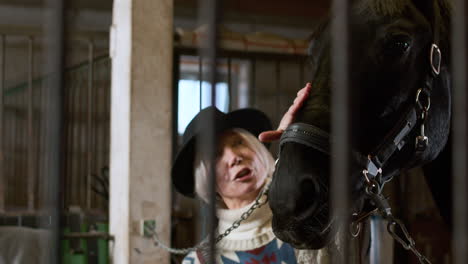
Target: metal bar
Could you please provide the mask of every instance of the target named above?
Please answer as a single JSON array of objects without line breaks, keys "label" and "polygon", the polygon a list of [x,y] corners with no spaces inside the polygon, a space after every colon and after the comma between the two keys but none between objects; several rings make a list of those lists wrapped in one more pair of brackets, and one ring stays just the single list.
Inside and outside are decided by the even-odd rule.
[{"label": "metal bar", "polygon": [[41,140],[43,133],[41,128],[42,120],[43,116],[41,111],[42,107],[42,96],[43,86],[39,84],[35,84],[37,85],[35,90],[36,94],[33,96],[36,101],[36,108],[39,113],[36,117],[36,135],[35,133],[36,141],[36,145],[35,152],[36,158],[35,162],[36,170],[36,188],[35,186],[36,195],[35,199],[36,213],[37,214],[39,210],[43,208],[41,205],[41,183],[43,183],[43,172],[42,168],[44,157],[42,154],[43,144],[44,140]]},{"label": "metal bar", "polygon": [[[86,194],[82,190],[87,189],[86,170],[87,172],[86,164],[87,138],[86,134],[87,130],[85,124],[87,116],[86,111],[85,104],[80,103],[81,100],[85,100],[87,91],[85,88],[87,86],[78,84],[76,88],[77,90],[77,100],[70,102],[75,106],[77,118],[75,120],[75,124],[77,127],[78,140],[78,144],[75,145],[77,153],[77,167],[75,168],[75,172],[77,176],[78,184],[75,186],[80,186],[77,188],[78,204],[82,206],[86,206]],[[81,81],[86,80],[84,72],[79,74],[78,80]]]},{"label": "metal bar", "polygon": [[[172,134],[171,159],[171,164],[174,164],[175,157],[177,152],[179,139],[178,125],[179,107],[179,83],[180,75],[181,55],[174,48],[173,53],[173,65],[172,63],[173,71],[173,81],[172,86],[173,84],[172,95]],[[174,208],[174,202],[176,201],[174,191],[171,194],[171,202],[172,200],[171,208]]]},{"label": "metal bar", "polygon": [[28,59],[29,66],[28,67],[28,79],[27,102],[28,106],[27,107],[27,176],[28,180],[27,184],[28,188],[28,210],[33,212],[34,208],[35,189],[36,183],[36,177],[34,164],[35,152],[35,141],[33,127],[33,78],[34,48],[33,50],[34,41],[33,37],[28,37],[28,45],[29,43],[28,52],[29,56]]},{"label": "metal bar", "polygon": [[229,105],[229,111],[232,111],[232,98],[233,94],[232,89],[232,76],[231,72],[232,66],[232,61],[230,56],[228,56],[227,59],[227,63],[228,67],[227,72],[227,81],[228,87]]},{"label": "metal bar", "polygon": [[[100,80],[101,74],[99,68],[100,67],[97,63],[94,57],[95,56],[93,53],[93,87],[92,96],[93,110],[92,121],[93,119],[92,127],[93,143],[92,147],[93,167],[94,173],[98,175],[103,175],[103,165],[101,153],[102,139],[100,132],[101,118],[101,111],[102,105],[100,92],[102,91],[99,80]],[[91,194],[91,207],[95,206],[94,209],[102,209],[103,205],[102,200],[98,197],[101,197],[93,192]],[[93,180],[90,181],[93,182]]]},{"label": "metal bar", "polygon": [[304,59],[299,59],[299,76],[300,84],[303,85],[305,84],[304,73]]},{"label": "metal bar", "polygon": [[[70,78],[70,84],[68,87],[68,92],[70,95],[68,98],[67,107],[69,116],[67,120],[67,126],[70,131],[69,136],[67,150],[68,155],[67,164],[68,168],[67,169],[68,173],[67,178],[69,183],[71,183],[71,186],[79,186],[79,178],[78,174],[79,168],[78,160],[79,162],[78,147],[76,146],[80,146],[79,133],[79,126],[77,126],[77,120],[79,120],[77,106],[73,103],[77,100],[74,98],[79,98],[79,90],[76,86],[77,80],[76,76],[71,75]],[[82,189],[80,187],[75,189],[71,189],[69,193],[69,199],[72,204],[79,204],[78,190]]]},{"label": "metal bar", "polygon": [[[39,167],[41,174],[39,193],[38,199],[40,200],[38,207],[44,210],[45,214],[49,214],[47,210],[51,211],[47,203],[47,195],[49,192],[49,184],[47,183],[49,174],[49,166],[48,161],[49,159],[47,141],[48,122],[47,113],[47,108],[49,104],[48,91],[47,79],[43,79],[41,83],[40,106],[41,104],[41,117],[40,134],[39,143],[41,162],[39,165]],[[51,227],[52,216],[50,214],[49,222],[44,221],[44,223],[40,222],[43,227],[47,226]],[[44,45],[44,49],[46,49],[47,45]],[[44,61],[48,58],[45,56]],[[42,71],[43,74],[46,71]]]},{"label": "metal bar", "polygon": [[63,87],[65,87],[64,73],[65,57],[65,38],[66,22],[64,14],[66,9],[64,0],[47,0],[44,2],[46,11],[45,13],[44,23],[45,57],[46,64],[45,71],[54,73],[50,78],[47,87],[46,96],[48,103],[45,110],[46,122],[46,148],[48,175],[48,180],[49,190],[46,201],[53,223],[51,226],[51,244],[50,253],[51,259],[47,262],[52,264],[61,263],[61,241],[60,230],[62,222],[61,215],[64,188],[62,176],[64,171],[62,167],[63,147],[62,149],[63,127]]},{"label": "metal bar", "polygon": [[[220,9],[221,2],[216,0],[202,0],[199,17],[203,23],[208,25],[207,42],[201,48],[200,54],[208,60],[209,66],[207,74],[208,76],[208,81],[211,85],[211,105],[216,107],[216,86],[218,78],[217,73],[218,39],[218,29],[217,27],[221,21]],[[212,116],[212,121],[210,125],[206,130],[200,141],[206,147],[208,160],[211,160],[209,172],[209,193],[210,200],[208,221],[209,235],[209,246],[210,252],[207,263],[215,263],[215,252],[216,210],[215,194],[216,178],[214,174],[215,170],[215,157],[217,140],[215,134],[215,125],[216,127],[214,116]]]},{"label": "metal bar", "polygon": [[276,87],[276,93],[275,97],[276,103],[276,108],[275,115],[276,123],[279,124],[281,119],[280,115],[281,113],[280,112],[281,104],[280,106],[281,92],[281,87],[280,83],[281,79],[281,69],[280,71],[281,62],[278,60],[275,61]]},{"label": "metal bar", "polygon": [[[177,153],[178,131],[178,114],[179,114],[178,110],[179,104],[178,106],[179,100],[178,101],[179,93],[179,83],[180,73],[181,57],[179,53],[174,49],[173,60],[173,92],[172,96],[173,100],[172,109],[172,129],[173,133],[172,138],[173,138],[172,143],[172,153],[171,158],[172,156],[171,164],[175,163],[174,162],[175,154]],[[171,200],[174,201],[174,199]]]},{"label": "metal bar", "polygon": [[250,91],[249,96],[250,94],[249,103],[249,107],[255,106],[256,100],[256,78],[256,58],[253,58],[251,61],[251,80]]},{"label": "metal bar", "polygon": [[201,110],[203,108],[202,103],[202,96],[203,92],[202,92],[203,74],[203,60],[201,54],[199,54],[198,58],[199,62],[199,66],[198,64],[199,70],[198,72],[199,76],[199,110]]},{"label": "metal bar", "polygon": [[5,194],[6,188],[5,189],[6,178],[5,180],[6,171],[4,167],[5,154],[4,151],[5,151],[3,143],[4,136],[4,99],[5,79],[5,75],[6,39],[5,35],[0,35],[0,41],[1,47],[0,52],[1,56],[0,61],[0,213],[5,213]]},{"label": "metal bar", "polygon": [[[69,121],[71,117],[70,112],[70,107],[71,87],[69,86],[64,89],[63,93],[64,103],[63,101],[64,106],[63,117],[63,134],[64,148],[64,152],[63,165],[62,163],[64,173],[63,174],[63,186],[70,187],[65,190],[65,194],[63,198],[63,204],[66,206],[70,204],[70,199],[72,192],[70,186],[73,186],[70,180],[71,171],[70,166],[71,166],[70,155],[70,150],[72,145],[71,143],[72,135],[71,137],[72,130],[70,126],[70,121]],[[73,79],[72,81],[68,74],[65,78],[67,78],[67,82],[72,83]],[[65,72],[69,72],[66,69]]]},{"label": "metal bar", "polygon": [[452,127],[453,131],[452,146],[452,172],[453,179],[452,184],[453,210],[453,234],[452,238],[453,252],[453,263],[458,264],[468,263],[468,259],[466,251],[468,244],[467,234],[468,230],[468,223],[466,202],[468,198],[467,191],[467,164],[467,142],[466,138],[467,134],[467,123],[466,118],[467,104],[466,81],[467,65],[466,60],[467,56],[466,25],[466,8],[464,0],[455,0],[452,21],[452,64],[453,76],[453,110]]},{"label": "metal bar", "polygon": [[[100,151],[100,147],[99,143],[101,142],[99,136],[99,100],[99,73],[96,68],[98,68],[95,56],[96,56],[95,44],[93,42],[93,53],[92,57],[93,61],[92,66],[93,70],[91,71],[93,76],[92,93],[92,127],[91,131],[92,139],[92,169],[96,174],[100,174],[103,167],[101,160]],[[91,203],[91,207],[98,208],[103,208],[102,203],[96,197],[100,197],[93,192],[92,191]],[[94,206],[92,203],[94,200]]]},{"label": "metal bar", "polygon": [[[332,4],[331,39],[332,49],[331,53],[332,67],[331,114],[331,141],[332,143],[331,192],[333,215],[336,220],[336,228],[339,228],[342,234],[348,234],[348,227],[349,217],[346,210],[349,206],[349,197],[348,180],[346,176],[348,174],[350,150],[349,124],[348,82],[348,17],[348,1],[344,0],[334,0]],[[332,257],[333,263],[347,263],[346,259],[349,254],[349,241],[347,235],[343,235],[342,254]]]},{"label": "metal bar", "polygon": [[87,160],[86,169],[87,167],[86,176],[86,208],[91,210],[91,175],[93,172],[93,156],[92,158],[93,152],[94,143],[93,136],[93,118],[94,108],[93,101],[94,79],[94,61],[93,63],[94,55],[94,44],[91,39],[88,43],[88,65],[88,81],[87,104],[87,152]]},{"label": "metal bar", "polygon": [[[10,186],[10,181],[13,187],[12,187],[11,191],[8,187],[7,192],[8,192],[6,204],[8,205],[8,198],[13,196],[13,201],[15,201],[15,207],[21,199],[21,191],[13,192],[12,190],[20,190],[24,188],[21,184],[19,177],[12,177],[11,175],[21,175],[21,167],[23,167],[21,163],[21,154],[18,147],[21,145],[22,127],[18,117],[18,113],[14,113],[12,122],[13,126],[11,137],[12,144],[10,149],[12,156],[12,173],[9,178],[7,181],[7,186]],[[21,95],[14,95],[11,101],[12,106],[17,107],[21,104]]]}]

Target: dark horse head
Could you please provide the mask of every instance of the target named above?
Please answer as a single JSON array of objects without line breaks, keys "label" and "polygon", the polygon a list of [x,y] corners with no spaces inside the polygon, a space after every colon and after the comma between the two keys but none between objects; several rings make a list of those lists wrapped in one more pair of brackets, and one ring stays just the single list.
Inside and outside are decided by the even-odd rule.
[{"label": "dark horse head", "polygon": [[[351,98],[350,109],[352,151],[349,178],[351,194],[351,207],[349,213],[360,210],[365,199],[365,179],[362,172],[365,167],[362,157],[371,157],[374,164],[383,170],[382,183],[398,174],[401,170],[425,164],[435,159],[446,145],[450,127],[450,110],[451,106],[449,65],[450,4],[444,0],[357,0],[352,3],[350,18],[350,62],[349,69]],[[330,216],[329,196],[330,154],[325,150],[292,140],[281,143],[279,160],[270,191],[270,205],[273,212],[273,228],[277,237],[299,248],[320,248],[326,245],[334,235],[330,227],[333,222]],[[300,123],[313,125],[320,135],[331,133],[330,128],[331,68],[329,23],[325,22],[317,31],[311,45],[310,54],[313,67],[312,91],[310,97],[299,114],[293,127]],[[418,136],[427,136],[429,140],[426,148],[416,149],[415,141]],[[421,133],[421,126],[424,122],[425,133]],[[430,98],[430,107],[427,113],[422,117],[429,104]],[[440,48],[440,54],[433,44]],[[419,143],[425,145],[421,137]]]}]

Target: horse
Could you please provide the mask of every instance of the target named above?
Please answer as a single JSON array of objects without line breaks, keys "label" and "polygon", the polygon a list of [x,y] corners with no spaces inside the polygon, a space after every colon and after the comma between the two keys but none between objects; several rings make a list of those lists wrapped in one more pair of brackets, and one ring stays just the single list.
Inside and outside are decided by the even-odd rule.
[{"label": "horse", "polygon": [[[447,0],[356,0],[351,2],[349,29],[350,40],[349,44],[350,134],[351,148],[348,180],[350,192],[349,214],[362,211],[365,205],[372,204],[369,193],[378,194],[375,187],[382,188],[385,183],[407,169],[436,162],[446,163],[449,151],[445,150],[449,139],[451,114],[450,51],[450,25],[451,3]],[[286,129],[280,141],[279,158],[269,192],[269,204],[273,213],[273,229],[277,237],[297,248],[318,249],[328,245],[338,231],[332,227],[337,221],[330,214],[330,133],[331,95],[330,23],[327,19],[315,32],[309,50],[309,55],[313,66],[311,94],[298,114],[295,122]],[[439,188],[440,181],[444,181],[447,188],[450,181],[446,175],[428,175],[428,181],[433,190]],[[435,198],[443,203],[449,201],[450,191],[444,190]],[[447,219],[450,213],[447,208],[444,214]]]}]

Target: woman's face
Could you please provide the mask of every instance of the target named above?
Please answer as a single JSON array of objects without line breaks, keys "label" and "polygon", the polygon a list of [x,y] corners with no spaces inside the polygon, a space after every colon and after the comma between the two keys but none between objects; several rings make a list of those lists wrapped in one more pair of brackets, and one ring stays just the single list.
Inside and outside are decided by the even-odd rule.
[{"label": "woman's face", "polygon": [[[229,208],[237,207],[246,205],[254,200],[259,192],[266,178],[266,168],[260,161],[257,155],[246,143],[243,137],[233,131],[229,131],[222,134],[219,141],[216,163],[216,169],[217,191]],[[233,205],[238,204],[238,206]]]}]

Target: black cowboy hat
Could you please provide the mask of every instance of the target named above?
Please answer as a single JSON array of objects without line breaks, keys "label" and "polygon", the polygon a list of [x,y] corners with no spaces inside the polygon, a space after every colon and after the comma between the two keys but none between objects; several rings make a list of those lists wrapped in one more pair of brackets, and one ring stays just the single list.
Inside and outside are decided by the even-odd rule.
[{"label": "black cowboy hat", "polygon": [[215,123],[215,131],[217,135],[229,129],[236,128],[241,128],[251,133],[257,137],[262,131],[272,130],[272,126],[268,117],[262,111],[247,108],[233,111],[227,114],[220,111],[216,108],[211,106],[200,111],[191,121],[184,132],[182,145],[175,158],[171,173],[173,183],[177,191],[189,197],[195,197],[194,184],[194,162],[196,147],[196,142],[199,137],[212,123],[212,117]]}]

